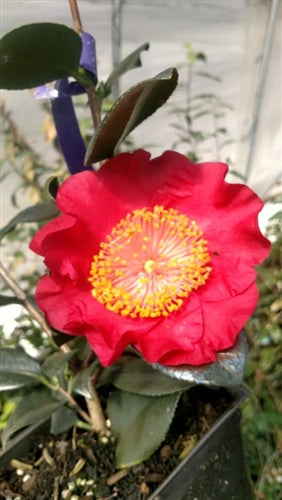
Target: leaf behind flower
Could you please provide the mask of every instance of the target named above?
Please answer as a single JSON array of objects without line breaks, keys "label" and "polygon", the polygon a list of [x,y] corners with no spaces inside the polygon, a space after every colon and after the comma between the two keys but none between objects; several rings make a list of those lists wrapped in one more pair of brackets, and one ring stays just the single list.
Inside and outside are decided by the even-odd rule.
[{"label": "leaf behind flower", "polygon": [[116,68],[112,71],[108,78],[103,87],[104,93],[103,98],[107,97],[110,93],[113,85],[116,80],[125,73],[130,70],[142,65],[140,56],[142,51],[149,49],[149,43],[144,43],[120,62]]},{"label": "leaf behind flower", "polygon": [[29,223],[45,221],[45,220],[50,219],[56,216],[60,213],[58,209],[54,203],[41,203],[28,207],[20,212],[7,223],[0,231],[0,240],[7,234],[14,229],[17,224],[22,223]]},{"label": "leaf behind flower", "polygon": [[84,165],[88,165],[114,156],[122,143],[129,133],[165,103],[176,87],[178,79],[178,74],[176,68],[169,68],[153,78],[140,82],[125,92],[115,103],[103,120],[92,138],[87,149]]},{"label": "leaf behind flower", "polygon": [[217,360],[213,363],[200,366],[192,366],[186,365],[171,367],[158,364],[154,364],[154,367],[162,373],[175,379],[189,382],[192,384],[201,384],[211,386],[215,386],[228,387],[238,385],[242,383],[246,366],[248,350],[247,341],[243,331],[238,337],[236,343],[232,348],[218,353]]},{"label": "leaf behind flower", "polygon": [[118,373],[113,376],[112,383],[118,388],[122,390],[137,394],[151,396],[160,396],[183,391],[191,387],[193,384],[185,381],[174,379],[161,373],[145,362],[138,359],[122,365]]},{"label": "leaf behind flower", "polygon": [[79,35],[73,30],[61,24],[53,23],[33,23],[16,28],[5,35],[0,41],[0,88],[11,90],[19,90],[33,87],[62,78],[73,75],[77,75],[79,67],[79,63],[82,47],[82,43]]}]

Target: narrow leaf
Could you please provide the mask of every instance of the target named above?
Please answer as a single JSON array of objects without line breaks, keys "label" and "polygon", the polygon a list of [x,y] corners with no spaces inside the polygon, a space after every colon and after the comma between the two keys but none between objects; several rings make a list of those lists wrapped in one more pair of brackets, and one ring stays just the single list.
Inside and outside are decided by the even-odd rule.
[{"label": "narrow leaf", "polygon": [[130,70],[141,66],[142,64],[140,56],[142,51],[149,49],[149,43],[144,43],[138,48],[119,63],[118,65],[112,72],[107,80],[104,85],[104,97],[107,97],[110,93],[113,85],[116,80],[125,73]]},{"label": "narrow leaf", "polygon": [[113,384],[119,389],[137,394],[152,396],[159,396],[182,391],[191,387],[190,383],[177,380],[164,375],[142,360],[136,360],[122,365],[120,372],[116,376],[113,381]]},{"label": "narrow leaf", "polygon": [[0,88],[15,90],[30,88],[55,80],[76,74],[78,70],[82,44],[80,37],[75,31],[61,24],[51,23],[35,23],[22,26],[6,34],[0,41]]},{"label": "narrow leaf", "polygon": [[48,391],[34,391],[23,398],[18,404],[15,410],[10,417],[5,428],[3,429],[2,438],[3,447],[5,447],[10,437],[18,430],[29,425],[42,421],[50,416],[55,411],[64,404],[64,401],[55,400]]},{"label": "narrow leaf", "polygon": [[40,222],[45,220],[50,219],[56,216],[60,213],[58,209],[55,204],[51,203],[43,203],[41,204],[37,204],[29,207],[20,212],[7,223],[0,231],[0,240],[8,233],[14,229],[17,224],[21,223],[25,223]]},{"label": "narrow leaf", "polygon": [[56,352],[47,357],[41,367],[41,372],[51,380],[56,377],[57,377],[62,374],[63,369],[65,365],[74,354],[77,351],[73,350],[72,351],[65,353],[60,352]]},{"label": "narrow leaf", "polygon": [[144,81],[137,84],[124,93],[115,103],[98,128],[90,142],[86,154],[84,164],[89,165],[107,158],[111,157],[115,154],[121,143],[132,130],[165,103],[176,87],[178,79],[178,74],[175,68],[171,68],[152,78]]},{"label": "narrow leaf", "polygon": [[117,390],[110,395],[108,402],[108,414],[112,424],[112,429],[118,440],[116,451],[116,462],[118,468],[122,468],[135,465],[147,458],[160,446],[168,430],[175,412],[176,407],[180,394],[178,393],[157,397],[142,396],[123,391]]},{"label": "narrow leaf", "polygon": [[40,365],[37,361],[26,354],[25,351],[19,348],[11,349],[7,348],[3,348],[1,353],[0,374],[0,390],[4,391],[7,390],[12,390],[29,385],[36,384],[40,381]]}]

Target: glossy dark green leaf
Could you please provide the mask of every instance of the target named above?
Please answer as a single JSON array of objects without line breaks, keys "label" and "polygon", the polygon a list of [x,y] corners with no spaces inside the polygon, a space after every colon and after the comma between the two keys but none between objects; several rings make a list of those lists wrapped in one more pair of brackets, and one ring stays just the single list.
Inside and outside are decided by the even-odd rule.
[{"label": "glossy dark green leaf", "polygon": [[147,458],[160,446],[168,430],[174,415],[177,404],[180,394],[176,393],[164,396],[154,397],[139,395],[117,390],[110,395],[108,402],[108,414],[112,424],[112,429],[117,438],[116,459],[116,464],[118,468],[122,468],[135,465]]},{"label": "glossy dark green leaf", "polygon": [[0,240],[8,233],[14,229],[17,224],[21,223],[25,223],[40,222],[49,219],[53,218],[60,213],[58,209],[55,204],[51,203],[41,203],[29,207],[20,212],[7,223],[0,231]]},{"label": "glossy dark green leaf", "polygon": [[86,357],[88,358],[90,353],[92,353],[94,359],[95,356],[87,340],[84,336],[76,336],[78,337],[69,336],[69,340],[68,345],[71,349],[76,351],[76,355],[79,360],[83,361]]},{"label": "glossy dark green leaf", "polygon": [[119,63],[118,65],[112,72],[107,80],[104,85],[104,97],[107,97],[110,93],[113,85],[116,80],[125,73],[130,70],[141,66],[142,64],[140,57],[142,51],[149,49],[149,43],[144,43],[138,48]]},{"label": "glossy dark green leaf", "polygon": [[51,423],[50,430],[52,434],[57,435],[65,432],[69,430],[74,425],[77,420],[77,416],[75,412],[66,406],[62,406],[56,410],[51,416]]},{"label": "glossy dark green leaf", "polygon": [[218,353],[217,360],[213,363],[201,366],[190,366],[186,365],[171,367],[155,364],[154,365],[160,372],[170,377],[180,380],[189,382],[192,384],[199,384],[226,387],[241,384],[243,380],[247,359],[248,350],[247,341],[244,333],[242,332],[239,336],[233,348]]},{"label": "glossy dark green leaf", "polygon": [[2,434],[2,439],[3,447],[5,447],[7,442],[14,433],[20,429],[29,425],[42,421],[50,416],[55,411],[64,404],[64,401],[58,401],[52,397],[49,391],[42,390],[40,391],[34,391],[31,393],[26,395],[21,399],[13,413],[11,415]]},{"label": "glossy dark green leaf", "polygon": [[51,176],[46,182],[44,187],[44,191],[51,200],[54,201],[56,200],[57,192],[60,186],[59,180],[57,176]]},{"label": "glossy dark green leaf", "polygon": [[96,359],[90,366],[85,369],[78,372],[74,377],[72,383],[72,392],[81,395],[90,399],[93,397],[93,392],[91,388],[90,378],[96,370],[99,363]]},{"label": "glossy dark green leaf", "polygon": [[173,393],[185,390],[191,387],[191,384],[186,382],[180,381],[164,375],[142,360],[136,360],[122,365],[120,372],[116,376],[113,381],[113,384],[119,389],[137,394],[152,396],[159,396]]},{"label": "glossy dark green leaf", "polygon": [[60,352],[56,352],[48,356],[45,360],[41,367],[41,372],[51,380],[61,375],[66,364],[73,356],[75,354],[75,350],[66,353]]},{"label": "glossy dark green leaf", "polygon": [[25,351],[20,348],[10,349],[12,348],[3,348],[1,351],[0,376],[0,389],[1,391],[17,389],[24,386],[38,384],[40,381],[40,364],[34,359],[27,355]]},{"label": "glossy dark green leaf", "polygon": [[22,26],[6,34],[0,41],[0,88],[10,89],[16,90],[20,89],[31,88],[54,80],[72,75],[76,76],[78,72],[80,56],[82,48],[82,43],[78,34],[73,30],[64,25],[52,23],[35,23]]},{"label": "glossy dark green leaf", "polygon": [[152,78],[144,81],[137,84],[124,93],[115,103],[98,128],[90,142],[87,151],[84,164],[88,165],[112,157],[117,151],[120,145],[132,130],[165,103],[176,87],[178,79],[178,74],[175,68],[171,68]]}]

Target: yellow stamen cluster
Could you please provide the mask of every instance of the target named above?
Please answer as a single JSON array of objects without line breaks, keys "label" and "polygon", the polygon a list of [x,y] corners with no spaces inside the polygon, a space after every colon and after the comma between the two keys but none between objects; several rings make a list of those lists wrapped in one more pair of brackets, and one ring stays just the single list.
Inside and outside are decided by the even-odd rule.
[{"label": "yellow stamen cluster", "polygon": [[206,282],[211,271],[207,241],[202,238],[202,234],[195,221],[191,220],[185,215],[172,208],[166,209],[162,206],[157,205],[151,210],[147,208],[138,209],[130,213],[115,226],[104,242],[100,244],[100,250],[98,254],[93,256],[89,280],[93,286],[92,295],[109,310],[124,316],[154,318],[168,315],[182,306],[184,298]]}]

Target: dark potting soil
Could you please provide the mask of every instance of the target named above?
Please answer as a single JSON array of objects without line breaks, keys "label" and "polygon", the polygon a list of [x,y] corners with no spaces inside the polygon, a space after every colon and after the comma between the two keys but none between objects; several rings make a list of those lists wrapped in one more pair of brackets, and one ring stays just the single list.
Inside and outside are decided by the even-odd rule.
[{"label": "dark potting soil", "polygon": [[148,459],[136,466],[116,471],[114,463],[115,443],[113,438],[100,438],[92,432],[82,432],[77,429],[59,436],[45,435],[37,436],[33,447],[25,457],[15,457],[18,461],[13,460],[7,469],[0,469],[0,498],[19,500],[109,500],[113,499],[122,500],[146,500],[159,485],[186,456],[193,448],[199,439],[208,431],[232,402],[230,395],[223,390],[213,390],[200,387],[196,387],[183,394],[173,421],[165,440],[157,451]]}]

